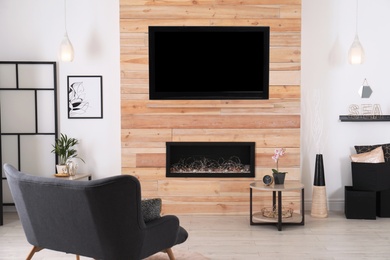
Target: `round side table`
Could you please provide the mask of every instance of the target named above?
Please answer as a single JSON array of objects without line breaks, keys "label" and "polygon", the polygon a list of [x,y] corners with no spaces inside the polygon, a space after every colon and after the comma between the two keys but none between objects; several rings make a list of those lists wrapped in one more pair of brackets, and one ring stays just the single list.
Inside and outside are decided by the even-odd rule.
[{"label": "round side table", "polygon": [[[258,181],[250,184],[250,225],[260,225],[269,224],[276,225],[279,231],[283,230],[282,229],[282,225],[304,225],[304,186],[302,183],[294,181],[287,181],[283,184],[275,185],[271,185],[267,186],[262,182]],[[253,212],[253,190],[265,192],[272,192],[272,208],[277,210],[276,211],[277,218],[272,218],[263,216],[262,212]],[[301,210],[300,214],[295,213],[290,217],[286,218],[282,218],[282,193],[286,191],[293,191],[296,190],[301,190]]]}]

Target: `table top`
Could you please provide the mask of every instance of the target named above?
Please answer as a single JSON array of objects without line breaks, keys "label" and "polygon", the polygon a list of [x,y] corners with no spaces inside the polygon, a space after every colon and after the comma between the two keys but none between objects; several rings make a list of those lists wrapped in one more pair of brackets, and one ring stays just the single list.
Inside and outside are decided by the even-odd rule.
[{"label": "table top", "polygon": [[77,180],[85,178],[90,178],[91,176],[91,174],[87,173],[81,173],[71,176],[57,176],[53,175],[57,178],[65,179],[70,180]]},{"label": "table top", "polygon": [[300,190],[304,188],[304,185],[301,183],[297,181],[285,181],[285,183],[283,184],[272,184],[268,186],[266,185],[261,181],[257,181],[250,184],[250,188],[258,190],[267,191],[281,191],[296,190]]}]

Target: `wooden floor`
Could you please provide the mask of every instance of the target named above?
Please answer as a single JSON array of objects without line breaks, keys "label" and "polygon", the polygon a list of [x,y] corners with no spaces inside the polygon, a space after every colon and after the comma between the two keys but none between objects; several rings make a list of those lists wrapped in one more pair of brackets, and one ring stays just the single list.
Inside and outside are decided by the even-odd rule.
[{"label": "wooden floor", "polygon": [[[189,233],[189,239],[183,244],[173,248],[201,253],[210,259],[241,259],[245,260],[258,259],[336,259],[390,259],[390,218],[378,218],[374,220],[347,220],[342,212],[330,212],[328,218],[312,218],[307,211],[305,226],[285,226],[282,231],[277,231],[276,226],[249,226],[249,216],[180,216],[181,224]],[[7,260],[25,259],[31,247],[26,240],[19,220],[16,213],[6,211],[4,226],[0,226],[0,260]],[[74,256],[48,250],[43,250],[35,254],[34,260],[76,259]],[[80,259],[90,259],[82,257]]]}]

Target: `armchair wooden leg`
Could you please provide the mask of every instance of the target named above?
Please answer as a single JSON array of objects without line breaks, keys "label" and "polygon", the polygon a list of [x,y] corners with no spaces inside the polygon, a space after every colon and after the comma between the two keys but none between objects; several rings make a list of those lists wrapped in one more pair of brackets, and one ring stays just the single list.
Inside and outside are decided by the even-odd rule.
[{"label": "armchair wooden leg", "polygon": [[31,260],[34,254],[37,252],[42,251],[40,250],[44,249],[36,246],[33,246],[33,247],[26,259],[27,260]]},{"label": "armchair wooden leg", "polygon": [[171,248],[166,249],[165,251],[168,255],[170,260],[175,260],[175,258],[173,252]]},{"label": "armchair wooden leg", "polygon": [[[38,246],[33,246],[33,247],[26,259],[27,260],[31,260],[34,254],[37,252],[41,251],[41,250],[45,248],[36,247]],[[80,256],[78,255],[76,255],[76,260],[80,260]]]}]

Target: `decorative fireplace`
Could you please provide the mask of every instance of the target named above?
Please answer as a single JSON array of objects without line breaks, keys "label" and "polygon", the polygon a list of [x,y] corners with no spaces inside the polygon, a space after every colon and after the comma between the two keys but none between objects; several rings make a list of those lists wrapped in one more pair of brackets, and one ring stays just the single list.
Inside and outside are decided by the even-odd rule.
[{"label": "decorative fireplace", "polygon": [[166,142],[166,177],[255,177],[255,142]]}]

